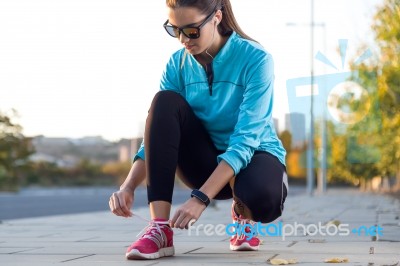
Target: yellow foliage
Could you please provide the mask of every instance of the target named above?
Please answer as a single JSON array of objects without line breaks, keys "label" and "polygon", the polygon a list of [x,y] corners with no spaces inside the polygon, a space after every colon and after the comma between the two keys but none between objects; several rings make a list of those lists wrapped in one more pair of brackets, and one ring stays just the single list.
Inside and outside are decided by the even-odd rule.
[{"label": "yellow foliage", "polygon": [[128,161],[129,162],[113,162],[107,163],[103,165],[101,170],[104,174],[117,177],[122,180],[124,180],[128,174],[130,170],[132,163]]},{"label": "yellow foliage", "polygon": [[306,168],[304,168],[301,161],[303,152],[298,150],[292,150],[287,156],[287,167],[288,175],[291,177],[298,178],[302,178],[306,176]]}]

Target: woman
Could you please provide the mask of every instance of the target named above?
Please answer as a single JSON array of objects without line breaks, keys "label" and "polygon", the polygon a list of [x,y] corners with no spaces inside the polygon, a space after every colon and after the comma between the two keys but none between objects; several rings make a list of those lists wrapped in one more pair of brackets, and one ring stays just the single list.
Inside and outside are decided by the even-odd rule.
[{"label": "woman", "polygon": [[[266,223],[274,220],[281,215],[288,188],[285,166],[285,151],[275,132],[272,119],[273,81],[273,61],[271,55],[241,30],[236,21],[229,0],[167,0],[168,19],[163,26],[169,35],[178,39],[185,47],[172,55],[161,78],[160,90],[153,99],[146,122],[144,141],[135,157],[131,170],[118,192],[113,193],[109,201],[111,211],[118,216],[130,217],[134,191],[146,177],[151,220],[146,232],[128,248],[125,256],[129,259],[151,259],[174,255],[172,227],[184,229],[199,218],[211,199],[233,199],[231,214],[234,222],[247,223],[253,221]],[[193,190],[187,201],[170,217],[171,204],[175,173]],[[260,240],[255,236],[249,240],[237,235],[230,239],[230,250],[258,250]]]}]

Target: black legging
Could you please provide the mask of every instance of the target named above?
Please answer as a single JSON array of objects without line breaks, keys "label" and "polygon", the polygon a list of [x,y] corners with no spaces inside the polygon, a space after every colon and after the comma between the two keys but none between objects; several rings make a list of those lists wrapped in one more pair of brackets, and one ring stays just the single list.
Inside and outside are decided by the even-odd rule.
[{"label": "black legging", "polygon": [[[191,188],[200,188],[206,181],[218,165],[217,156],[224,152],[216,149],[208,133],[187,102],[181,95],[172,91],[160,91],[155,96],[152,102],[146,122],[144,141],[145,147],[145,160],[147,172],[147,189],[149,202],[156,201],[172,201],[175,173]],[[233,192],[228,183],[217,195],[214,199],[229,199],[233,196],[239,208],[245,216],[250,216],[253,220],[265,223],[273,221],[282,214],[283,206],[287,193],[287,189],[283,182],[283,178],[286,174],[285,168],[276,157],[266,152],[256,151],[249,164],[236,175]]]}]

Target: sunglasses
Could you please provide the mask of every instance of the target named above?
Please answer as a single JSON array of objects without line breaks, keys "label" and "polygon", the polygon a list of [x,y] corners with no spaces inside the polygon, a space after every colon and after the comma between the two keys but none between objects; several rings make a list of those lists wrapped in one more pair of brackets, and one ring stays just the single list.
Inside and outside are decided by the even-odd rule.
[{"label": "sunglasses", "polygon": [[209,15],[205,18],[205,19],[200,25],[196,27],[192,26],[188,26],[180,28],[175,26],[169,25],[168,26],[169,20],[166,21],[163,25],[163,26],[169,35],[175,38],[178,38],[181,32],[184,36],[185,36],[190,39],[196,39],[200,37],[200,30],[212,17],[214,13],[214,11]]}]

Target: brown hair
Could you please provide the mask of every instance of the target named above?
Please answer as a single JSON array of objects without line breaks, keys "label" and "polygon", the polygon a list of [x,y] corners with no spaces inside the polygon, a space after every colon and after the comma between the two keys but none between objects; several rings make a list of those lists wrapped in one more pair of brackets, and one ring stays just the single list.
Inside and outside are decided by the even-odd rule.
[{"label": "brown hair", "polygon": [[243,38],[254,41],[256,41],[246,34],[245,34],[238,24],[234,16],[230,0],[166,0],[167,6],[171,8],[188,7],[193,7],[198,9],[202,13],[207,15],[216,10],[221,10],[223,14],[221,23],[218,26],[218,32],[224,36],[229,35],[233,30]]}]

